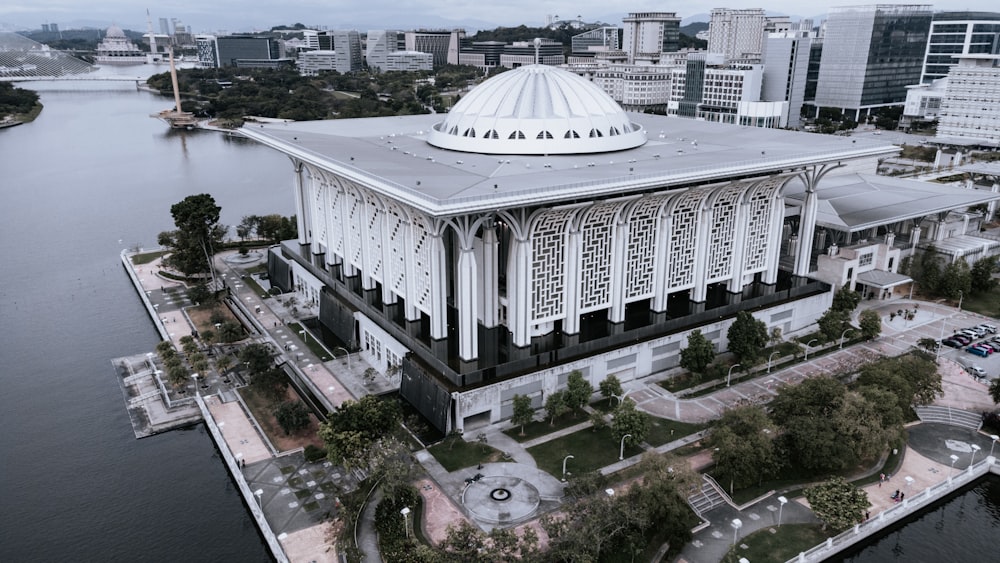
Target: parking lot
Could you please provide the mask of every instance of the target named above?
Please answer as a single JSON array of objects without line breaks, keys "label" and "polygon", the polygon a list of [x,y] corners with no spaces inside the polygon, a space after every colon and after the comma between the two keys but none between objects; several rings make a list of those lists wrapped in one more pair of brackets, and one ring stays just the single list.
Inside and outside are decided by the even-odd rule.
[{"label": "parking lot", "polygon": [[[982,336],[971,337],[968,343],[956,348],[943,345],[940,352],[941,356],[954,361],[967,368],[971,375],[978,373],[986,380],[991,380],[1000,377],[1000,333],[987,332]],[[964,323],[961,315],[955,318],[945,320],[951,331],[951,336],[959,333],[964,329],[970,329],[978,325],[977,318],[968,318],[968,322]],[[995,350],[993,353],[979,354],[968,351],[969,347],[982,343],[986,344]],[[949,333],[945,332],[945,340],[949,339]]]}]

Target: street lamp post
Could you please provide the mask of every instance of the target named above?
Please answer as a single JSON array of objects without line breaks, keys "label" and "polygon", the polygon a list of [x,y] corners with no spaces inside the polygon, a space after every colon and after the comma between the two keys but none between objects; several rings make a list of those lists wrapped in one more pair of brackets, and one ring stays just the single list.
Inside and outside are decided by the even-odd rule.
[{"label": "street lamp post", "polygon": [[964,294],[962,290],[958,290],[960,295],[960,298],[958,304],[958,310],[961,311],[963,298],[964,298]]},{"label": "street lamp post", "polygon": [[733,545],[735,545],[738,538],[738,533],[743,524],[740,519],[737,518],[732,520],[731,525],[734,529],[734,538]]},{"label": "street lamp post", "polygon": [[302,337],[303,341],[304,344],[308,345],[308,341],[307,334],[305,330],[300,330],[299,332]]},{"label": "street lamp post", "polygon": [[345,348],[341,347],[337,347],[333,349],[333,353],[334,352],[339,349],[344,351],[347,359],[347,365],[349,371],[351,368],[350,355],[349,351]]},{"label": "street lamp post", "polygon": [[996,444],[999,439],[1000,441],[1000,436],[996,435],[991,435],[990,437],[992,441],[991,445],[990,454],[988,455],[992,456],[993,454],[994,447]]},{"label": "street lamp post", "polygon": [[632,437],[632,435],[631,434],[627,434],[622,437],[620,444],[620,454],[619,459],[620,461],[624,459],[624,443],[626,439]]},{"label": "street lamp post", "polygon": [[808,355],[810,347],[812,343],[817,341],[817,339],[811,339],[811,340],[807,342],[806,347],[804,359],[804,361],[808,361]]},{"label": "street lamp post", "polygon": [[958,460],[959,459],[957,455],[953,454],[951,456],[950,454],[951,464],[951,469],[949,475],[949,482],[951,481],[954,473],[954,468],[955,464]]},{"label": "street lamp post", "polygon": [[198,373],[194,373],[193,372],[192,377],[194,381],[194,386],[196,394],[197,395],[199,394],[198,387],[198,379],[199,375]]},{"label": "street lamp post", "polygon": [[618,404],[620,405],[623,401],[623,396],[617,395],[612,393],[611,396],[612,397],[618,400]]},{"label": "street lamp post", "polygon": [[263,491],[262,489],[258,489],[254,491],[254,495],[256,496],[259,510],[263,513],[262,506],[262,499]]},{"label": "street lamp post", "polygon": [[774,356],[779,355],[780,357],[780,353],[777,351],[775,351],[770,354],[768,361],[767,373],[770,373]]},{"label": "street lamp post", "polygon": [[729,369],[727,376],[727,387],[731,386],[730,385],[730,381],[732,370],[737,367],[740,367],[740,364],[733,364]]},{"label": "street lamp post", "polygon": [[975,444],[971,445],[972,450],[972,454],[970,460],[969,468],[971,468],[974,463],[974,460],[978,451],[980,451],[981,447]]},{"label": "street lamp post", "polygon": [[786,497],[782,496],[780,496],[776,499],[778,500],[780,504],[779,509],[778,524],[776,525],[780,526],[781,524],[781,519],[783,507],[788,501]]},{"label": "street lamp post", "polygon": [[572,459],[575,457],[572,455],[566,455],[563,461],[562,468],[562,476],[563,474],[562,480],[564,481],[566,480],[567,470],[567,463],[568,459]]},{"label": "street lamp post", "polygon": [[407,507],[403,507],[400,512],[403,517],[404,521],[404,528],[405,536],[408,540],[409,534],[409,529],[408,514],[410,513],[410,509]]},{"label": "street lamp post", "polygon": [[852,332],[853,329],[850,329],[850,328],[843,331],[840,339],[840,343],[839,348],[842,349],[843,347],[845,337],[848,332]]}]

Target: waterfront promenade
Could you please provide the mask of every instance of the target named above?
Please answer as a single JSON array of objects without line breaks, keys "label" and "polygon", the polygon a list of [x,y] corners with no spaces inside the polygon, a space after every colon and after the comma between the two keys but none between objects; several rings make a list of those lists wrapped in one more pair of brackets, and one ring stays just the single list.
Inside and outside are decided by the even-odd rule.
[{"label": "waterfront promenade", "polygon": [[[905,304],[899,300],[864,304],[884,312],[883,338],[823,354],[748,381],[741,381],[710,395],[689,399],[669,394],[651,378],[627,385],[626,393],[651,415],[689,422],[712,420],[732,405],[768,400],[780,385],[797,383],[808,377],[837,373],[862,361],[909,351],[919,338],[934,337],[944,330],[937,323],[955,324],[956,309],[923,302],[915,322],[888,321],[888,312]],[[297,320],[282,300],[256,294],[243,280],[245,264],[233,265],[225,253],[215,259],[219,272],[259,337],[272,344],[328,406],[335,406],[350,398],[390,389],[393,383],[381,377],[371,386],[362,376],[368,365],[360,355],[318,359],[286,325]],[[259,477],[283,455],[271,445],[244,408],[230,398],[224,388],[206,394],[204,404],[221,436],[220,450],[224,448],[240,465],[233,477],[249,491],[248,506],[259,509],[270,520],[293,521],[301,515],[281,500],[283,486],[265,487]],[[443,539],[447,526],[463,518],[482,526],[490,506],[464,502],[471,468],[448,473],[425,450],[416,454],[429,476],[417,484],[428,510],[423,520],[426,535],[436,541]],[[746,524],[739,536],[774,524],[777,492],[747,507],[722,506],[706,515],[710,524],[696,533],[694,541],[686,547],[680,560],[706,563],[718,561],[733,543],[732,518],[740,517]],[[156,275],[156,263],[134,267],[134,279],[161,333],[175,342],[192,331],[181,309],[187,305],[180,284]],[[502,433],[506,423],[469,431],[470,435],[485,431],[490,444],[508,453],[512,463],[486,465],[489,474],[506,474],[530,483],[543,492],[545,510],[557,509],[562,486],[539,475],[526,447]],[[947,478],[947,454],[936,439],[922,440],[920,448],[908,447],[893,482],[904,483],[913,492],[938,485]],[[329,522],[272,531],[288,561],[337,561],[337,555],[330,542]],[[973,382],[956,362],[941,360],[944,394],[936,403],[978,412],[992,407],[982,384]],[[875,483],[865,487],[872,505],[872,517],[903,508],[887,498],[892,491]],[[804,499],[794,499],[782,509],[782,523],[815,521]],[[370,523],[361,522],[359,542],[372,561],[379,556]],[[973,443],[970,431],[945,427],[944,434],[956,434],[947,440]],[[691,458],[692,466],[700,470],[710,463],[710,453],[703,452]],[[607,474],[638,462],[638,455],[603,469]],[[571,428],[539,439],[551,440],[577,429]],[[911,436],[922,434],[920,428],[930,424],[911,428]],[[665,451],[684,444],[680,442],[656,449]],[[537,521],[512,523],[537,528]],[[968,313],[961,313],[962,322],[973,324]],[[306,309],[299,316],[316,314]]]}]

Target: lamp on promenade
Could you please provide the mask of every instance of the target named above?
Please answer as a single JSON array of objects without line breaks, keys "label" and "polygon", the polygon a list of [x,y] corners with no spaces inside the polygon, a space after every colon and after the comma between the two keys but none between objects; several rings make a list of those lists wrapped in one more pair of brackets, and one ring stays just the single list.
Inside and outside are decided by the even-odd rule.
[{"label": "lamp on promenade", "polygon": [[254,491],[254,495],[256,496],[258,504],[258,508],[259,508],[262,514],[263,514],[261,496],[262,498],[263,491],[262,489],[258,489]]},{"label": "lamp on promenade", "polygon": [[730,381],[732,370],[737,367],[740,367],[740,364],[733,364],[729,369],[727,376],[727,387],[731,386],[730,385]]},{"label": "lamp on promenade", "polygon": [[783,506],[788,502],[787,498],[783,496],[780,496],[776,499],[778,500],[780,504],[779,509],[778,524],[776,525],[780,526],[781,525],[781,521]]},{"label": "lamp on promenade", "polygon": [[350,354],[348,350],[346,348],[340,347],[335,347],[332,352],[334,352],[337,350],[343,350],[345,353],[347,360],[347,365],[349,371],[351,368],[350,358]]},{"label": "lamp on promenade", "polygon": [[808,361],[808,355],[810,347],[812,343],[817,341],[817,339],[813,339],[809,341],[808,341],[806,345],[805,355],[804,357],[804,361]]},{"label": "lamp on promenade", "polygon": [[627,434],[622,437],[620,444],[620,454],[619,461],[623,460],[624,448],[624,443],[626,439],[632,437],[632,435],[631,434]]},{"label": "lamp on promenade", "polygon": [[972,450],[972,454],[970,460],[969,468],[971,468],[974,463],[974,460],[978,451],[980,451],[981,447],[975,444],[971,445]]},{"label": "lamp on promenade", "polygon": [[734,538],[733,545],[735,545],[738,537],[738,533],[743,524],[740,519],[737,518],[732,520],[731,525],[734,529]]},{"label": "lamp on promenade", "polygon": [[849,328],[843,331],[840,339],[840,343],[839,348],[842,349],[843,347],[845,336],[848,332],[852,332],[854,330]]},{"label": "lamp on promenade", "polygon": [[959,459],[957,455],[953,454],[951,456],[950,454],[951,464],[951,470],[949,476],[949,482],[950,482],[954,473],[954,466],[955,464],[958,460]]},{"label": "lamp on promenade", "polygon": [[958,290],[960,295],[960,298],[958,304],[958,310],[961,311],[962,305],[962,301],[964,297],[964,294],[962,290]]},{"label": "lamp on promenade", "polygon": [[572,459],[575,457],[572,455],[566,455],[563,461],[562,468],[562,476],[563,474],[562,480],[565,481],[566,479],[567,471],[566,464],[567,466],[567,461],[568,459]]},{"label": "lamp on promenade", "polygon": [[996,435],[991,435],[990,437],[992,441],[991,446],[990,452],[990,456],[992,456],[994,447],[998,440],[1000,440],[1000,436]]},{"label": "lamp on promenade", "polygon": [[612,393],[611,396],[612,397],[618,400],[618,401],[619,406],[623,401],[623,397],[619,395]]},{"label": "lamp on promenade", "polygon": [[774,356],[779,355],[780,357],[780,353],[777,351],[775,351],[770,354],[768,361],[767,373],[770,373]]},{"label": "lamp on promenade", "polygon": [[197,373],[192,373],[192,377],[194,381],[194,386],[196,394],[197,395],[199,394],[198,387],[198,380],[199,374]]}]

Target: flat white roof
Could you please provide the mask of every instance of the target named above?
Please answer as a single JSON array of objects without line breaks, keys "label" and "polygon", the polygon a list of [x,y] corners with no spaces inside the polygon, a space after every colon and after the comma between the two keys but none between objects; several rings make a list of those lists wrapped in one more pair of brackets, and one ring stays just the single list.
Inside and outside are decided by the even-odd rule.
[{"label": "flat white roof", "polygon": [[[865,174],[829,175],[823,179],[817,192],[819,201],[816,225],[850,232],[856,232],[887,224],[967,207],[1000,199],[1000,194],[984,190],[962,188],[936,183]],[[802,184],[792,183],[786,190],[786,201],[798,205],[805,199]]]},{"label": "flat white roof", "polygon": [[732,125],[630,112],[628,117],[648,132],[648,141],[640,147],[609,153],[572,155],[490,155],[452,151],[432,146],[425,141],[433,125],[443,120],[442,114],[246,125],[240,130],[244,135],[297,158],[387,194],[433,215],[450,215],[530,205],[553,204],[576,199],[625,195],[649,190],[725,181],[735,177],[764,176],[816,164],[896,154],[900,148],[877,139],[855,138]]}]

